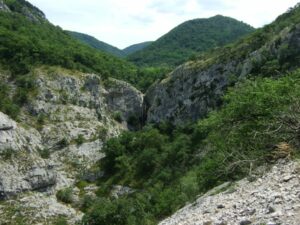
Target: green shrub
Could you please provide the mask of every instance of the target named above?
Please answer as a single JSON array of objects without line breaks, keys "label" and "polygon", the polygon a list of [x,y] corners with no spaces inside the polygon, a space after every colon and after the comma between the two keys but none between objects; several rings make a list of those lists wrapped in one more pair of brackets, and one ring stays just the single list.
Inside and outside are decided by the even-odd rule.
[{"label": "green shrub", "polygon": [[68,225],[67,219],[64,217],[60,217],[58,218],[51,224],[56,225]]},{"label": "green shrub", "polygon": [[[299,135],[294,124],[300,124],[300,70],[277,79],[261,78],[246,81],[229,90],[224,99],[224,104],[222,108],[209,114],[207,118],[199,121],[196,125],[189,125],[178,127],[165,123],[155,126],[147,126],[136,132],[124,132],[118,137],[108,140],[102,149],[107,156],[100,161],[100,169],[105,171],[106,176],[99,181],[100,189],[105,187],[109,190],[115,184],[131,187],[137,191],[127,196],[126,201],[133,202],[140,207],[147,221],[140,221],[140,224],[153,224],[177,210],[188,202],[194,200],[196,196],[226,181],[233,181],[245,177],[254,169],[265,162],[269,162],[272,157],[274,146],[280,143],[286,143],[299,154],[300,142]],[[109,201],[109,209],[101,209],[100,204],[94,203],[90,206],[86,203],[86,212],[85,221],[93,221],[91,224],[102,224],[95,221],[116,222],[108,220],[120,216],[118,211],[119,203],[108,199],[100,201]],[[120,224],[131,224],[125,220],[120,220]],[[99,196],[107,197],[106,193],[98,192]],[[136,214],[131,214],[133,221],[138,218]]]},{"label": "green shrub", "polygon": [[42,149],[40,149],[39,152],[40,156],[44,159],[49,159],[51,154],[51,153],[50,149],[46,148]]},{"label": "green shrub", "polygon": [[122,118],[121,112],[117,112],[113,113],[113,119],[120,123],[122,123],[123,119]]},{"label": "green shrub", "polygon": [[99,198],[93,205],[90,209],[88,214],[85,215],[83,219],[83,223],[93,225],[108,225],[106,224],[115,225],[121,225],[126,224],[135,225],[146,224],[147,219],[147,215],[143,211],[139,204],[133,200],[127,199],[118,199],[112,200],[101,198]]},{"label": "green shrub", "polygon": [[62,149],[63,148],[67,147],[69,144],[68,140],[66,138],[62,138],[61,140],[56,143],[56,145],[57,147]]},{"label": "green shrub", "polygon": [[98,138],[104,141],[106,140],[108,133],[108,129],[104,127],[102,127],[97,130],[98,136]]},{"label": "green shrub", "polygon": [[12,157],[15,153],[14,149],[10,148],[6,148],[6,149],[0,151],[0,157],[5,160],[9,160],[13,158]]},{"label": "green shrub", "polygon": [[83,135],[81,134],[79,134],[75,140],[76,144],[78,145],[82,145],[85,141],[85,139]]},{"label": "green shrub", "polygon": [[0,111],[8,115],[12,118],[16,120],[20,112],[20,106],[15,103],[10,97],[11,89],[7,84],[1,81],[0,82]]},{"label": "green shrub", "polygon": [[58,200],[67,204],[69,204],[73,202],[73,192],[72,188],[67,188],[60,190],[56,193],[56,197]]}]

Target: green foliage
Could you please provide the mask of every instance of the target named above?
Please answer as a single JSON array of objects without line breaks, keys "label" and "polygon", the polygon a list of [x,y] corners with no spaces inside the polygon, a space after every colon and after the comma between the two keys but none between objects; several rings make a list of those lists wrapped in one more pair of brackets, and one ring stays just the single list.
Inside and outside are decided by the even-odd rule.
[{"label": "green foliage", "polygon": [[61,140],[56,143],[57,148],[61,148],[60,149],[67,147],[69,144],[68,140],[66,138],[62,138]]},{"label": "green foliage", "polygon": [[137,76],[139,79],[134,83],[136,83],[136,87],[144,93],[145,93],[152,84],[156,82],[154,81],[159,81],[165,78],[166,74],[172,71],[171,70],[171,69],[167,67],[140,67],[137,71]]},{"label": "green foliage", "polygon": [[290,127],[290,120],[295,122],[299,119],[295,115],[299,113],[299,109],[295,109],[299,103],[300,92],[299,89],[300,85],[299,80],[300,71],[277,80],[259,78],[254,81],[248,81],[228,93],[225,98],[225,107],[218,112],[213,113],[206,119],[199,122],[197,130],[198,136],[205,137],[204,147],[210,151],[206,155],[210,160],[205,164],[201,164],[198,170],[200,179],[200,186],[206,187],[209,181],[209,186],[213,186],[221,181],[238,178],[243,175],[247,174],[252,167],[265,161],[276,144],[283,142],[290,143],[294,143],[294,147],[298,148],[296,133]]},{"label": "green foliage", "polygon": [[119,122],[120,124],[123,120],[122,117],[121,112],[117,111],[119,112],[114,112],[113,115],[113,119]]},{"label": "green foliage", "polygon": [[56,194],[56,197],[58,200],[67,204],[69,204],[73,202],[73,190],[70,188],[60,189]]},{"label": "green foliage", "polygon": [[10,116],[14,119],[16,119],[19,113],[20,109],[19,105],[15,104],[10,96],[11,90],[11,88],[5,83],[1,81],[0,82],[0,111]]},{"label": "green foliage", "polygon": [[11,160],[13,155],[15,154],[15,151],[11,148],[7,148],[0,151],[0,157],[4,160]]},{"label": "green foliage", "polygon": [[51,154],[51,153],[50,149],[46,148],[42,149],[39,149],[39,153],[42,158],[45,159],[49,159]]},{"label": "green foliage", "polygon": [[[187,201],[191,201],[198,195],[226,181],[234,181],[250,174],[253,169],[271,159],[274,153],[274,146],[280,143],[288,143],[292,149],[298,150],[300,146],[300,141],[295,124],[300,124],[300,70],[279,79],[261,78],[246,81],[237,85],[228,92],[224,98],[224,105],[220,110],[212,112],[206,119],[200,121],[195,125],[187,125],[183,127],[175,127],[171,124],[165,123],[157,127],[149,126],[140,131],[134,132],[126,132],[115,138],[110,139],[105,145],[103,150],[107,156],[99,162],[101,169],[105,171],[106,177],[99,180],[100,189],[106,187],[106,189],[116,184],[130,187],[137,191],[131,194],[123,196],[120,200],[109,199],[106,194],[110,191],[98,192],[101,205],[95,202],[85,207],[86,214],[84,221],[93,224],[134,224],[138,218],[148,218],[138,224],[153,224],[182,207]],[[132,207],[132,211],[142,213],[143,217],[139,217],[134,214],[130,214],[132,221],[127,221],[127,210],[123,211],[122,207],[127,208]],[[104,203],[108,204],[107,208],[99,207]],[[116,222],[113,218],[120,218]]]},{"label": "green foliage", "polygon": [[104,127],[99,127],[101,128],[97,129],[97,133],[98,137],[96,138],[102,139],[100,140],[105,141],[108,135],[108,129]]},{"label": "green foliage", "polygon": [[44,13],[34,6],[29,3],[28,1],[24,0],[4,0],[4,3],[8,6],[11,11],[20,13],[26,15],[26,10],[28,15],[29,12],[37,18],[43,19],[45,15],[44,14]]},{"label": "green foliage", "polygon": [[93,205],[89,210],[86,216],[84,216],[83,221],[84,224],[97,225],[108,225],[106,224],[114,225],[131,224],[129,225],[151,224],[147,222],[147,215],[139,205],[139,203],[133,200],[129,199],[119,199],[111,200],[103,198],[99,198]]},{"label": "green foliage", "polygon": [[[296,6],[277,18],[274,22],[262,28],[258,29],[252,33],[232,44],[229,44],[224,47],[212,49],[198,56],[195,64],[195,68],[204,69],[214,64],[222,63],[221,64],[235,61],[240,62],[252,55],[252,53],[257,51],[258,57],[252,58],[253,67],[251,71],[251,75],[256,75],[268,77],[277,75],[296,69],[300,66],[299,61],[300,54],[296,35],[291,35],[291,38],[285,38],[285,36],[288,32],[292,32],[298,29],[298,25],[300,22],[300,8],[298,3]],[[265,43],[269,43],[275,48],[279,50],[275,54],[272,48],[269,49],[264,47],[270,45]],[[256,50],[260,49],[260,51]]]},{"label": "green foliage", "polygon": [[75,140],[76,144],[78,145],[82,145],[85,141],[85,139],[83,135],[81,134],[79,134]]},{"label": "green foliage", "polygon": [[192,57],[202,52],[218,47],[223,46],[234,41],[243,36],[255,30],[250,26],[234,19],[221,16],[216,16],[208,19],[197,19],[185,22],[168,33],[142,50],[129,55],[128,59],[138,65],[149,66],[163,66],[161,65],[175,66],[180,64]]},{"label": "green foliage", "polygon": [[[54,26],[44,19],[39,22],[34,22],[27,18],[22,14],[18,12],[20,10],[14,10],[14,13],[0,12],[0,63],[12,71],[14,75],[19,74],[27,74],[33,67],[41,65],[55,65],[70,69],[79,70],[85,72],[95,72],[101,75],[105,73],[112,77],[124,80],[133,83],[132,81],[137,79],[136,68],[132,65],[123,60],[119,59],[96,50],[78,41],[73,38],[60,28]],[[13,1],[17,4],[18,1]],[[20,99],[22,102],[24,99]]]},{"label": "green foliage", "polygon": [[119,57],[125,57],[125,55],[123,51],[119,49],[104,42],[100,41],[93,37],[89,35],[72,31],[68,31],[66,32],[83,43],[88,45],[91,47],[96,49],[113,55]]},{"label": "green foliage", "polygon": [[123,50],[123,54],[124,52],[125,56],[127,56],[143,49],[150,45],[150,44],[154,42],[150,41],[147,41],[149,42],[144,42],[136,44],[129,46],[124,49]]},{"label": "green foliage", "polygon": [[58,218],[51,224],[56,225],[68,225],[68,223],[66,219],[67,218],[61,217]]},{"label": "green foliage", "polygon": [[20,112],[20,108],[25,104],[29,102],[30,98],[30,96],[34,95],[34,94],[36,90],[34,83],[34,77],[31,73],[26,75],[18,76],[15,78],[15,82],[16,88],[14,89],[10,86],[4,81],[0,81],[0,111],[8,115],[14,119],[18,119],[17,118]]}]

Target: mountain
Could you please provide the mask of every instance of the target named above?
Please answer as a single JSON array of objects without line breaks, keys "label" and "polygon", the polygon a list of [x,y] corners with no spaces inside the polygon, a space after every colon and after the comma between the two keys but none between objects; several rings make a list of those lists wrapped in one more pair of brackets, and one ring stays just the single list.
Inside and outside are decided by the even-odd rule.
[{"label": "mountain", "polygon": [[132,45],[122,50],[118,49],[118,48],[101,41],[100,41],[93,37],[89,35],[77,32],[71,31],[67,31],[70,35],[82,42],[90,46],[91,47],[102,51],[113,55],[122,58],[128,55],[143,49],[152,43],[151,41]]},{"label": "mountain", "polygon": [[299,43],[297,39],[299,35],[300,13],[300,7],[296,7],[277,18],[275,22],[260,29],[233,44],[206,53],[196,59],[182,65],[176,69],[165,79],[150,88],[146,94],[145,99],[145,103],[147,106],[147,121],[156,123],[164,121],[169,121],[176,124],[184,123],[188,121],[195,121],[206,116],[208,112],[222,105],[222,97],[229,87],[242,80],[249,77],[260,76],[276,76],[299,67],[300,49]]},{"label": "mountain", "polygon": [[89,35],[77,32],[71,31],[67,31],[70,35],[93,48],[97,49],[102,51],[113,55],[119,57],[125,57],[125,56],[124,52],[116,47],[115,47],[104,42],[100,41],[93,37]]},{"label": "mountain", "polygon": [[[299,133],[300,113],[300,5],[295,6],[268,25],[229,45],[209,50],[193,58],[169,73],[169,68],[148,67],[144,70],[116,57],[94,49],[80,42],[49,22],[41,11],[24,0],[0,0],[0,218],[0,224],[15,224],[32,225],[43,224],[64,225],[83,224],[100,225],[104,224],[139,225],[197,223],[214,224],[280,224],[299,225],[299,196],[300,172],[299,158],[300,146]],[[159,79],[143,94],[127,82],[115,79],[120,78],[146,89],[153,80],[148,78],[150,74]]]},{"label": "mountain", "polygon": [[111,55],[99,51],[84,44],[73,38],[59,27],[53,25],[47,21],[43,13],[26,1],[22,0],[14,1],[6,0],[1,3],[6,6],[0,15],[0,32],[1,36],[0,49],[0,62],[4,67],[13,71],[16,75],[28,73],[32,68],[40,65],[61,66],[65,68],[97,73],[103,77],[108,76],[134,82],[137,78],[136,69],[134,65]]},{"label": "mountain", "polygon": [[141,51],[139,51],[128,56],[128,59],[138,65],[142,65],[155,66],[164,64],[167,65],[179,65],[190,58],[207,50],[225,45],[238,39],[241,37],[254,31],[254,28],[244,23],[231,18],[218,15],[219,16],[212,17],[208,19],[197,19],[186,22],[176,27],[153,43]]},{"label": "mountain", "polygon": [[154,42],[151,41],[147,41],[149,42],[145,42],[137,44],[132,45],[124,49],[123,50],[123,51],[125,54],[127,56],[143,49],[150,45],[150,44]]}]

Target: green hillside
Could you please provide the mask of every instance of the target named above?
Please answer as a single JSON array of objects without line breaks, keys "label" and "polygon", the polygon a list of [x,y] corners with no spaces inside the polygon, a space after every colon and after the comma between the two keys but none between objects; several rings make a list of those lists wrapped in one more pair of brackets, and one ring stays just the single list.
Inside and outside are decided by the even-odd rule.
[{"label": "green hillside", "polygon": [[10,8],[12,12],[0,12],[0,63],[7,68],[13,71],[14,74],[24,74],[29,72],[32,67],[42,65],[55,65],[64,67],[70,69],[74,69],[86,72],[95,72],[105,77],[109,76],[127,81],[133,83],[137,80],[136,75],[136,68],[129,63],[116,57],[103,53],[85,45],[73,38],[59,27],[53,25],[46,20],[41,12],[25,1],[6,0],[4,1]]},{"label": "green hillside", "polygon": [[153,66],[162,65],[177,65],[202,52],[218,47],[223,46],[238,39],[239,38],[255,30],[254,28],[244,23],[231,18],[217,15],[219,16],[212,17],[208,19],[197,19],[186,22],[178,26],[162,37],[141,51],[129,55],[128,59],[138,65],[149,65]]},{"label": "green hillside", "polygon": [[70,35],[84,43],[94,48],[102,51],[113,55],[119,57],[125,57],[125,56],[124,52],[116,47],[115,47],[104,42],[100,41],[93,37],[89,35],[77,32],[71,31],[67,31]]},{"label": "green hillside", "polygon": [[126,56],[132,54],[145,48],[154,42],[151,41],[147,41],[149,42],[144,42],[137,44],[132,45],[124,49],[123,48],[123,52],[124,52]]}]

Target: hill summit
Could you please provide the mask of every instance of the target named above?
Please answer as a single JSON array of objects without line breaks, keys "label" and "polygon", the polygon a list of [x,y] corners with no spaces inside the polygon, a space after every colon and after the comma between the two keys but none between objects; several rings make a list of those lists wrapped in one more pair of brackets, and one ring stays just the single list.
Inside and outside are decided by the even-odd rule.
[{"label": "hill summit", "polygon": [[173,65],[178,65],[183,62],[188,60],[192,56],[216,47],[220,47],[232,42],[253,31],[255,29],[249,25],[229,17],[219,15],[206,19],[196,19],[185,22],[176,27],[153,43],[144,49],[129,56],[129,60],[139,65],[148,65],[155,66],[164,64]]}]

